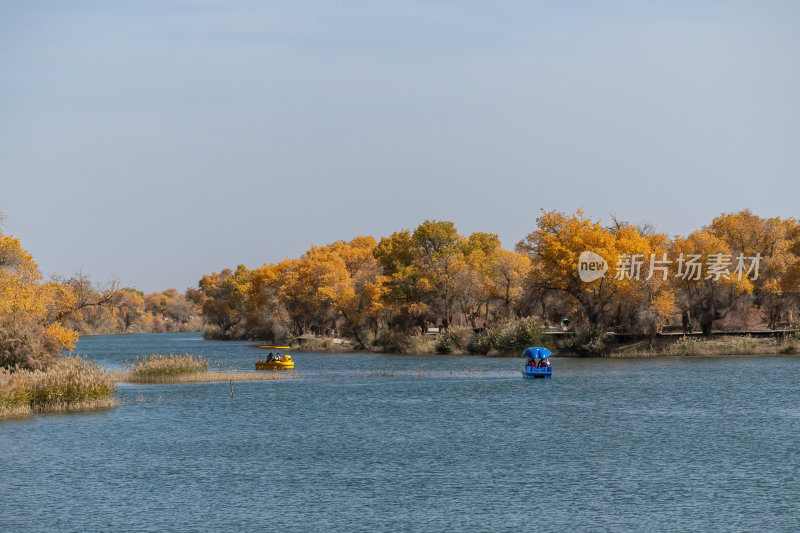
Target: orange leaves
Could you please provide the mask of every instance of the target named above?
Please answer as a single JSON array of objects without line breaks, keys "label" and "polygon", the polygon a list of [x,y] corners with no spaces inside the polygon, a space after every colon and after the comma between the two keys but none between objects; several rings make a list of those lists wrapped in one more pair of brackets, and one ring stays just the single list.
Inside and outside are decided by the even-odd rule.
[{"label": "orange leaves", "polygon": [[[580,254],[584,251],[592,251],[602,257],[610,265],[616,264],[618,252],[615,236],[596,222],[586,217],[580,209],[574,216],[568,216],[555,211],[543,213],[537,220],[538,229],[531,233],[517,245],[517,252],[530,254],[543,268],[543,277],[542,282],[555,289],[573,292],[580,288],[577,276],[577,267]],[[586,287],[591,292],[595,287]]]},{"label": "orange leaves", "polygon": [[20,283],[26,284],[36,282],[41,280],[41,275],[35,262],[30,254],[22,248],[19,239],[4,234],[0,231],[0,271],[15,278]]},{"label": "orange leaves", "polygon": [[358,323],[368,315],[380,312],[380,305],[375,301],[383,296],[378,278],[381,272],[380,265],[372,254],[376,244],[374,237],[360,235],[349,242],[339,241],[327,246],[314,246],[299,259],[283,261],[277,265],[266,264],[250,273],[249,312],[251,317],[266,312],[282,321],[284,313],[297,324],[315,324],[321,327],[333,317],[342,316],[351,324]]},{"label": "orange leaves", "polygon": [[568,292],[576,297],[582,294],[592,294],[603,291],[623,289],[630,285],[627,278],[620,278],[610,275],[597,282],[586,284],[581,283],[577,271],[580,254],[586,251],[592,252],[603,258],[612,270],[622,255],[641,254],[646,257],[653,253],[658,254],[664,250],[659,244],[664,241],[661,237],[645,236],[636,228],[630,225],[623,225],[613,229],[605,228],[599,223],[586,216],[579,210],[575,215],[569,216],[556,212],[544,212],[537,220],[538,229],[529,235],[517,245],[517,251],[529,253],[539,267],[539,282],[547,287]]},{"label": "orange leaves", "polygon": [[78,333],[73,330],[65,328],[59,324],[51,324],[45,331],[46,335],[67,351],[72,351],[74,348],[78,340]]},{"label": "orange leaves", "polygon": [[[674,251],[677,265],[676,282],[679,286],[692,285],[701,285],[711,283],[719,283],[734,289],[737,294],[750,293],[753,288],[752,280],[746,276],[731,275],[735,268],[733,264],[734,258],[734,251],[728,243],[709,230],[697,230],[685,238],[675,237],[674,242]],[[726,273],[721,267],[728,267]]]},{"label": "orange leaves", "polygon": [[660,318],[664,321],[668,320],[677,310],[674,291],[670,290],[665,290],[653,298],[650,304]]},{"label": "orange leaves", "polygon": [[[717,217],[712,224],[685,237],[673,238],[614,219],[609,228],[579,210],[573,216],[553,211],[541,213],[535,230],[518,244],[515,252],[504,250],[496,234],[477,232],[466,237],[459,234],[451,221],[426,220],[412,231],[403,229],[377,241],[370,235],[310,248],[302,257],[249,271],[242,266],[235,274],[230,271],[203,277],[199,287],[224,292],[227,308],[247,315],[247,324],[264,323],[275,317],[295,334],[345,327],[355,332],[367,324],[377,332],[380,324],[407,328],[470,322],[473,327],[508,316],[525,315],[535,311],[565,313],[577,308],[592,326],[641,324],[643,331],[656,332],[675,311],[705,317],[704,328],[724,314],[731,301],[750,292],[777,296],[796,289],[800,273],[800,230],[794,220],[762,219],[746,211]],[[737,256],[763,258],[763,276],[737,275]],[[578,263],[583,252],[590,271],[579,276]],[[702,275],[685,276],[687,269],[696,267],[702,257]]]},{"label": "orange leaves", "polygon": [[20,341],[9,345],[8,352],[0,364],[10,364],[14,362],[30,367],[43,366],[44,362],[58,356],[62,349],[72,350],[77,340],[77,333],[59,324],[52,323],[52,317],[60,316],[59,308],[70,305],[73,298],[71,288],[59,283],[43,283],[38,267],[29,253],[22,248],[19,239],[0,233],[0,329],[7,335]]}]

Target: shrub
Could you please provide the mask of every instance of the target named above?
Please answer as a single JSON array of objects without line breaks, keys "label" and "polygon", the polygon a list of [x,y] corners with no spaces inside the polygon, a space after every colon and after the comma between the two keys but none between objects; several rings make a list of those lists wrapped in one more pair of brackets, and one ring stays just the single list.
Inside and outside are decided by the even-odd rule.
[{"label": "shrub", "polygon": [[437,340],[436,336],[424,335],[415,335],[410,338],[408,346],[404,353],[411,354],[429,354],[434,353]]},{"label": "shrub", "polygon": [[466,346],[469,353],[483,355],[487,354],[491,351],[510,354],[522,352],[525,348],[542,344],[543,336],[543,329],[541,323],[536,318],[528,318],[505,321],[472,336]]},{"label": "shrub", "polygon": [[402,332],[398,330],[383,330],[370,343],[384,353],[411,354],[427,354],[434,353],[438,341],[437,337],[428,335],[416,335]]},{"label": "shrub", "polygon": [[526,348],[532,346],[540,345],[543,337],[541,324],[537,319],[531,318],[525,318],[523,319],[506,321],[498,325],[496,335],[494,339],[494,348],[498,351],[504,353],[516,353],[521,352]]},{"label": "shrub", "polygon": [[577,331],[573,335],[565,336],[559,343],[559,350],[566,352],[571,352],[583,356],[597,356],[608,357],[615,342],[615,335],[612,333],[604,332],[593,329],[582,329]]},{"label": "shrub", "polygon": [[220,328],[215,325],[211,324],[207,325],[203,328],[203,335],[204,339],[209,340],[218,340],[223,338]]},{"label": "shrub", "polygon": [[48,333],[40,323],[24,324],[13,333],[11,329],[0,327],[0,367],[11,368],[17,367],[21,369],[32,370],[44,370],[57,361],[60,357],[63,346],[58,340]]},{"label": "shrub", "polygon": [[778,344],[777,352],[784,354],[796,354],[800,353],[800,335],[796,334],[785,336],[783,337]]},{"label": "shrub", "polygon": [[381,351],[389,353],[407,353],[408,350],[411,344],[411,337],[408,335],[396,330],[384,330],[373,340],[373,345],[381,348]]},{"label": "shrub", "polygon": [[466,348],[469,353],[475,355],[487,355],[492,348],[494,344],[492,337],[489,333],[484,331],[476,334],[468,341]]},{"label": "shrub", "polygon": [[[334,349],[336,345],[334,344],[333,339],[329,337],[317,339],[306,339],[302,341],[302,344],[297,344],[304,351],[329,351]],[[290,341],[287,345],[293,344]]]},{"label": "shrub", "polygon": [[460,353],[464,350],[472,334],[471,330],[463,328],[449,330],[439,336],[436,345],[436,352],[442,354]]}]

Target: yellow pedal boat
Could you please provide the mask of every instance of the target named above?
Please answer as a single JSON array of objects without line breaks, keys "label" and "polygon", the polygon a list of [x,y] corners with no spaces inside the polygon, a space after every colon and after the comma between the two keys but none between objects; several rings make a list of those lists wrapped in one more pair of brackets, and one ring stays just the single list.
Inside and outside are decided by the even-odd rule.
[{"label": "yellow pedal boat", "polygon": [[259,361],[255,362],[255,366],[256,370],[290,370],[294,368],[294,362],[291,357],[290,355],[284,356],[284,360],[280,361],[272,361],[268,362],[264,361]]}]

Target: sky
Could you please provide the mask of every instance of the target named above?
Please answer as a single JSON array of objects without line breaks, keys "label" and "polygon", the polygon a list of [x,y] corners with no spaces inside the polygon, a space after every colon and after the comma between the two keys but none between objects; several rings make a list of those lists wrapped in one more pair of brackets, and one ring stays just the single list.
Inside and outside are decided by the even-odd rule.
[{"label": "sky", "polygon": [[793,1],[423,1],[139,1],[135,2],[0,0],[0,211],[6,215],[0,230],[18,237],[47,277],[82,272],[98,283],[117,282],[146,291],[194,287],[202,275],[243,264],[250,268],[300,255],[311,247],[361,235],[386,236],[429,219],[453,221],[462,235],[478,231],[497,233],[507,249],[535,229],[540,210],[577,211],[609,223],[611,214],[634,223],[648,223],[667,235],[686,235],[722,213],[749,209],[761,216],[800,217],[800,3]]}]

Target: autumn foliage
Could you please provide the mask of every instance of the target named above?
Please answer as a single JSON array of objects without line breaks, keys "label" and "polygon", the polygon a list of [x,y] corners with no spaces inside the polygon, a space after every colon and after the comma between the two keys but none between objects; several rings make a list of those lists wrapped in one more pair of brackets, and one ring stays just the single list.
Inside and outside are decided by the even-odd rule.
[{"label": "autumn foliage", "polygon": [[0,232],[0,368],[36,370],[46,370],[61,360],[61,355],[72,350],[77,342],[79,333],[115,333],[153,331],[179,331],[200,329],[201,323],[196,306],[174,289],[145,295],[134,289],[118,289],[113,285],[100,289],[81,273],[66,279],[56,278],[49,281],[44,280],[36,263],[17,238]]},{"label": "autumn foliage", "polygon": [[[569,317],[572,324],[600,331],[613,330],[654,336],[668,324],[709,333],[714,325],[741,308],[755,310],[771,328],[792,318],[797,305],[800,276],[800,232],[795,219],[761,218],[747,211],[722,215],[687,237],[671,237],[612,218],[611,225],[592,219],[579,210],[574,215],[543,211],[534,229],[511,250],[503,249],[497,235],[487,233],[459,234],[452,221],[426,221],[413,230],[401,230],[377,240],[367,235],[312,248],[300,257],[251,269],[241,266],[204,276],[196,289],[189,289],[186,296],[200,307],[204,318],[221,338],[253,338],[278,341],[306,334],[351,337],[359,346],[386,333],[424,333],[431,325],[446,330],[457,327],[481,330],[516,318],[535,317],[543,324],[559,324],[561,317]],[[609,265],[607,274],[589,283],[580,279],[577,266],[582,252],[593,251]],[[705,263],[702,277],[681,274],[701,257]],[[760,261],[759,275],[753,275],[751,262],[757,256]]]},{"label": "autumn foliage", "polygon": [[[576,316],[591,327],[653,334],[660,331],[677,313],[685,330],[692,330],[695,325],[708,335],[716,322],[722,320],[736,307],[753,308],[763,315],[770,327],[775,328],[781,319],[791,320],[797,307],[797,283],[791,277],[798,268],[798,223],[793,219],[763,219],[745,210],[738,213],[724,214],[714,219],[711,224],[684,237],[670,238],[647,228],[617,221],[606,227],[578,212],[573,217],[554,212],[544,213],[537,221],[538,228],[517,245],[517,251],[529,253],[537,266],[532,283],[541,293],[558,295],[573,303]],[[609,274],[591,283],[581,282],[576,269],[579,253],[588,249],[603,257],[610,267]]]},{"label": "autumn foliage", "polygon": [[413,231],[402,230],[380,240],[365,236],[312,248],[300,257],[250,270],[243,266],[203,276],[197,290],[187,291],[187,295],[200,306],[206,320],[218,327],[221,337],[278,340],[307,333],[323,335],[347,335],[363,346],[368,334],[374,336],[387,326],[402,331],[425,331],[428,326],[477,325],[501,318],[528,314],[523,305],[523,286],[532,264],[527,256],[501,249],[497,235],[478,233],[466,237],[459,234],[451,222],[427,221]]},{"label": "autumn foliage", "polygon": [[76,332],[60,324],[57,319],[65,307],[71,305],[74,300],[69,289],[58,284],[44,282],[38,268],[31,255],[21,247],[19,240],[11,236],[0,233],[0,367],[17,367],[31,369],[42,369],[57,360],[63,350],[72,350],[78,337]]}]

